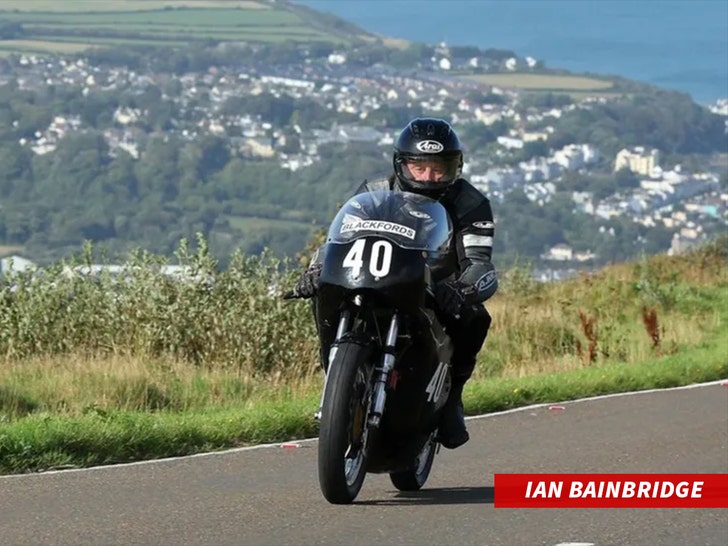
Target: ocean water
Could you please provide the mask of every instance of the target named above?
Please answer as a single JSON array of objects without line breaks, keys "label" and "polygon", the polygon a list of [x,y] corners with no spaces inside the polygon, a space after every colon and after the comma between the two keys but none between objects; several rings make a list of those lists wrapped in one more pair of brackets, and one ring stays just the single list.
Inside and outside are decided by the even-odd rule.
[{"label": "ocean water", "polygon": [[721,98],[728,98],[728,0],[295,0],[300,4],[335,14],[373,33],[420,42],[498,48],[514,50],[519,56],[531,56],[545,62],[547,66],[582,73],[617,75],[689,93],[697,103],[710,104]]}]

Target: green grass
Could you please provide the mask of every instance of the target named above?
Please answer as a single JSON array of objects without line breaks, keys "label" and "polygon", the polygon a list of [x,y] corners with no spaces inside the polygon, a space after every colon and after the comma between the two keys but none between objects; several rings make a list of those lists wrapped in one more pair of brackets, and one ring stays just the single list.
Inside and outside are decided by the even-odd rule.
[{"label": "green grass", "polygon": [[[289,397],[279,396],[230,408],[185,412],[150,412],[107,410],[90,407],[81,415],[72,417],[41,413],[0,426],[0,474],[100,465],[185,455],[234,447],[316,437],[317,423],[312,416],[319,403],[318,391]],[[653,359],[635,366],[612,365],[565,373],[520,379],[484,380],[469,383],[464,394],[466,414],[494,412],[532,404],[555,402],[602,394],[678,386],[728,377],[727,344],[709,343],[685,355]]]},{"label": "green grass", "polygon": [[[45,42],[44,51],[53,51],[61,54],[66,44],[73,44],[79,47],[86,48],[128,45],[153,46],[183,46],[191,42],[188,40],[179,40],[161,39],[157,36],[151,36],[147,38],[138,38],[84,37],[80,39],[72,36],[54,36]],[[3,42],[0,42],[1,47]]]},{"label": "green grass", "polygon": [[468,384],[464,394],[464,403],[467,414],[478,414],[506,410],[532,404],[563,401],[586,397],[624,392],[673,387],[728,378],[728,328],[716,333],[716,339],[684,352],[660,358],[653,358],[637,364],[616,363],[566,372],[514,378],[503,378],[475,381]]},{"label": "green grass", "polygon": [[209,7],[226,8],[237,7],[241,9],[256,9],[263,10],[270,9],[270,5],[257,0],[65,0],[61,1],[55,0],[0,0],[0,12],[46,12],[50,13],[63,12],[110,12],[163,10],[167,8]]},{"label": "green grass", "polygon": [[167,10],[138,12],[126,11],[110,13],[85,13],[81,12],[69,13],[3,13],[1,19],[31,24],[64,25],[75,28],[81,28],[96,25],[114,25],[125,28],[132,28],[156,25],[172,26],[180,28],[188,28],[204,26],[219,28],[243,26],[279,26],[300,24],[301,20],[292,13],[277,9],[263,10],[208,8],[201,9]]},{"label": "green grass", "polygon": [[527,90],[523,90],[523,95],[540,95],[548,93],[557,93],[567,95],[575,101],[579,101],[586,98],[604,98],[608,99],[621,97],[625,99],[630,99],[634,97],[634,93],[627,93],[619,91],[585,91],[565,90],[543,89],[531,89]]},{"label": "green grass", "polygon": [[497,74],[488,74],[467,76],[463,78],[494,86],[511,87],[530,90],[558,90],[581,91],[604,91],[610,89],[615,84],[608,80],[579,76],[529,73],[499,73]]},{"label": "green grass", "polygon": [[81,52],[89,48],[89,43],[80,43],[76,41],[59,42],[55,41],[31,40],[5,40],[0,42],[0,50],[11,52],[24,52],[24,51],[41,53],[42,52],[52,51],[63,54],[69,54]]},{"label": "green grass", "polygon": [[213,410],[202,413],[149,413],[91,410],[84,415],[70,418],[62,418],[51,415],[38,415],[0,427],[0,473],[13,473],[64,467],[80,467],[191,454],[234,446],[247,445],[305,437],[314,434],[316,425],[312,417],[314,397],[240,407],[232,410]]}]

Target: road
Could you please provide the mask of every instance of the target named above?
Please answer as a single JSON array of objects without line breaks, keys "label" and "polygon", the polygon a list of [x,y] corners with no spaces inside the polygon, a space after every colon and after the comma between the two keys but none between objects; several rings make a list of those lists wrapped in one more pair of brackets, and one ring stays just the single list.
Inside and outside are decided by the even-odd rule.
[{"label": "road", "polygon": [[689,388],[658,391],[564,403],[562,410],[541,406],[468,420],[472,441],[455,451],[441,450],[425,490],[406,494],[395,491],[386,475],[369,475],[355,505],[330,506],[319,492],[316,470],[316,441],[301,442],[297,448],[265,447],[138,464],[29,475],[0,477],[0,544],[5,545],[329,545],[371,544],[516,545],[558,545],[580,543],[597,545],[725,545],[728,534],[728,510],[698,509],[496,509],[493,505],[493,473],[728,473],[728,388],[718,383]]}]

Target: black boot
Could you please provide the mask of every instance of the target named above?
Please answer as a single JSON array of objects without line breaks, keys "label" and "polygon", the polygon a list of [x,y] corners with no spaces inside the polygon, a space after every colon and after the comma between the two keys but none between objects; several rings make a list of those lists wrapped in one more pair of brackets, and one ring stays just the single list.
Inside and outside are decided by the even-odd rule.
[{"label": "black boot", "polygon": [[465,425],[462,398],[462,392],[465,381],[456,379],[453,379],[453,384],[441,416],[437,439],[445,448],[454,449],[466,443],[470,438]]}]

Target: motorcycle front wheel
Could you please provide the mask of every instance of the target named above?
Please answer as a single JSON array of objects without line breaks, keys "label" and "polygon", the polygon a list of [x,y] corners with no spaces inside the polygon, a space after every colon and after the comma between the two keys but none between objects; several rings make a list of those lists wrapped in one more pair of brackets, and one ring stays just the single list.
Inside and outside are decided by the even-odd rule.
[{"label": "motorcycle front wheel", "polygon": [[351,342],[340,343],[335,357],[329,368],[321,415],[318,448],[318,472],[320,488],[325,498],[332,504],[349,504],[356,498],[363,484],[367,469],[366,443],[367,435],[367,416],[371,395],[370,377],[372,368],[369,363],[370,349],[364,345]]}]

